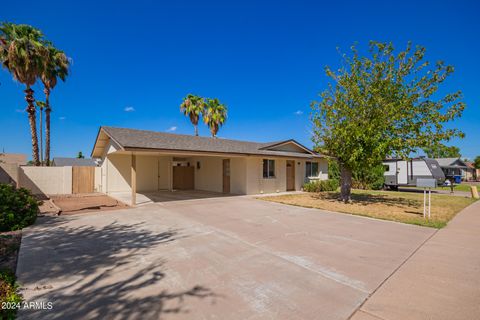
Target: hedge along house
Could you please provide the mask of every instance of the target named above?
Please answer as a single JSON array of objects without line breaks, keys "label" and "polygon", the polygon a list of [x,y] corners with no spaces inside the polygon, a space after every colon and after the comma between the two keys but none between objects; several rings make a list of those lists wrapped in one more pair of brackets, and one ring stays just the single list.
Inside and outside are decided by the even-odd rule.
[{"label": "hedge along house", "polygon": [[304,182],[314,179],[328,179],[328,163],[326,158],[293,140],[267,143],[261,143],[139,130],[108,127],[100,127],[92,153],[92,158],[101,158],[101,186],[100,191],[109,194],[131,192],[131,203],[135,206],[137,194],[167,190],[198,190],[239,195],[269,193],[300,190]]}]

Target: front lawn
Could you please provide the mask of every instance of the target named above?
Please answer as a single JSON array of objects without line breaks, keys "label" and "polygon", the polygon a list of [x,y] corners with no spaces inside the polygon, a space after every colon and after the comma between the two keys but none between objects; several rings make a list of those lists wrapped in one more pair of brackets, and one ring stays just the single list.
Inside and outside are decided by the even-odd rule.
[{"label": "front lawn", "polygon": [[[470,192],[471,190],[471,184],[456,184],[458,185],[454,185],[454,191]],[[452,189],[449,187],[445,187],[444,186],[435,188],[437,190],[442,190],[449,191]],[[477,189],[480,189],[480,185],[477,185]]]},{"label": "front lawn", "polygon": [[[454,193],[455,191],[464,192],[471,192],[471,184],[457,184],[459,185],[454,185]],[[432,189],[433,190],[441,190],[450,192],[451,191],[451,187],[444,186],[440,186]],[[414,186],[402,186],[401,189],[409,189],[422,190],[424,189],[416,187]],[[480,192],[480,185],[477,185],[475,184],[479,190]]]},{"label": "front lawn", "polygon": [[352,202],[347,204],[338,200],[339,196],[339,192],[332,192],[310,193],[262,197],[258,199],[305,207],[322,209],[332,211],[406,223],[437,228],[442,228],[461,210],[474,202],[474,199],[462,197],[443,195],[432,195],[431,219],[427,220],[423,218],[423,193],[394,192],[388,191],[352,190]]}]

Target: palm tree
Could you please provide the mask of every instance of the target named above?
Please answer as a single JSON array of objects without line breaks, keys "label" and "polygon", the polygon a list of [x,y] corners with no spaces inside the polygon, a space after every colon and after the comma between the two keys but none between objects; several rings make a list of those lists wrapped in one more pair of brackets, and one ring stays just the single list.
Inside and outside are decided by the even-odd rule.
[{"label": "palm tree", "polygon": [[195,129],[195,136],[198,136],[198,123],[202,113],[204,112],[205,102],[203,98],[192,94],[188,94],[184,99],[180,107],[181,112],[186,116],[188,116]]},{"label": "palm tree", "polygon": [[43,35],[40,30],[28,25],[17,25],[10,23],[2,23],[0,27],[0,36],[2,44],[0,48],[0,59],[3,66],[13,75],[14,79],[26,86],[25,93],[25,99],[27,103],[27,111],[29,120],[32,143],[32,155],[33,161],[36,166],[40,165],[38,142],[36,123],[36,111],[34,103],[34,92],[31,88],[35,83],[40,74],[42,63],[42,57],[45,53],[45,49],[42,41]]},{"label": "palm tree", "polygon": [[40,119],[39,120],[40,128],[39,132],[40,136],[40,162],[42,166],[44,165],[44,161],[43,154],[44,156],[43,149],[43,112],[46,105],[46,103],[42,101],[37,100],[36,103],[36,104],[39,109],[39,115]]},{"label": "palm tree", "polygon": [[219,129],[225,122],[227,118],[227,109],[226,105],[220,103],[220,101],[216,98],[212,99],[207,99],[207,101],[203,117],[204,122],[209,127],[212,137],[216,137]]},{"label": "palm tree", "polygon": [[56,49],[48,42],[46,49],[46,53],[43,62],[41,74],[41,80],[44,86],[45,100],[45,162],[48,167],[50,164],[50,117],[51,109],[49,97],[51,92],[55,87],[59,78],[63,81],[65,81],[68,74],[70,64],[70,60],[63,51]]}]

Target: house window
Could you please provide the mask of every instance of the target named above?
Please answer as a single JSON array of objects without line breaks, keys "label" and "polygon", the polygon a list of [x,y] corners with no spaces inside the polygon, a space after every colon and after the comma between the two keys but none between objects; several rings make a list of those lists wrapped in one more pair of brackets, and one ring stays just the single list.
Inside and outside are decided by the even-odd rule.
[{"label": "house window", "polygon": [[274,178],[275,176],[275,161],[273,160],[263,159],[263,178]]},{"label": "house window", "polygon": [[318,163],[316,162],[306,162],[306,177],[318,177]]}]

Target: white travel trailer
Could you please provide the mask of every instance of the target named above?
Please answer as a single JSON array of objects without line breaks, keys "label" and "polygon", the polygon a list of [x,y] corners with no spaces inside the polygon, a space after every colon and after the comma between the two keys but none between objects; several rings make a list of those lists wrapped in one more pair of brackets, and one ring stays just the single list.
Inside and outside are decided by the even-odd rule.
[{"label": "white travel trailer", "polygon": [[416,186],[416,180],[419,178],[432,178],[437,180],[437,185],[443,184],[445,180],[445,176],[437,161],[433,159],[423,158],[418,158],[409,160],[397,159],[388,159],[383,162],[385,169],[384,175],[385,179],[385,185],[394,190],[398,189],[399,186]]}]

